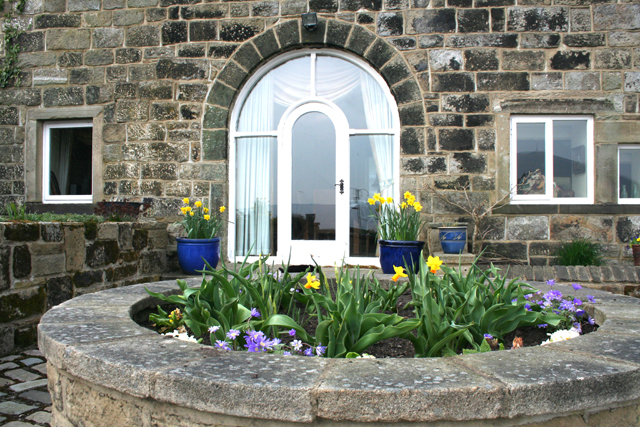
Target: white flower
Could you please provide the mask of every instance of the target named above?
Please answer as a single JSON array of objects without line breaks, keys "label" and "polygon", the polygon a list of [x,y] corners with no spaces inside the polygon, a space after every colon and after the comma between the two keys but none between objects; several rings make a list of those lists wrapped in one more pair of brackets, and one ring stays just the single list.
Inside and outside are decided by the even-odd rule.
[{"label": "white flower", "polygon": [[212,326],[208,328],[208,332],[212,334],[216,332],[220,327],[218,326]]},{"label": "white flower", "polygon": [[578,337],[580,334],[576,328],[572,328],[569,330],[559,330],[551,334],[549,339],[540,344],[545,345],[554,342],[562,341]]},{"label": "white flower", "polygon": [[175,338],[179,340],[190,342],[197,343],[197,341],[194,337],[190,337],[187,332],[181,333],[177,330],[175,330],[171,333],[162,334],[163,336],[167,336]]},{"label": "white flower", "polygon": [[365,353],[364,352],[361,356],[357,356],[356,358],[373,359],[377,358],[376,357],[372,355]]}]

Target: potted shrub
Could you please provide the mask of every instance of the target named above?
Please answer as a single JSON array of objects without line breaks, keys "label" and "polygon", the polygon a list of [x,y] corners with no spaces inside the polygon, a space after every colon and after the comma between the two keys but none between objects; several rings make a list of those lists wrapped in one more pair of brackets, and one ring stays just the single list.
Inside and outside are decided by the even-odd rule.
[{"label": "potted shrub", "polygon": [[379,255],[382,271],[386,274],[395,273],[394,266],[404,266],[415,271],[419,268],[419,258],[425,242],[417,240],[424,223],[421,218],[420,213],[422,206],[408,190],[404,195],[405,200],[395,206],[392,197],[386,198],[377,193],[367,201],[371,205],[376,207],[371,210],[378,223],[377,233],[379,240]]},{"label": "potted shrub", "polygon": [[[220,258],[220,239],[217,235],[222,226],[222,218],[217,214],[213,213],[199,201],[195,202],[192,207],[188,198],[183,199],[185,206],[180,208],[184,218],[182,222],[186,236],[176,238],[178,259],[183,273],[190,275],[199,275],[197,271],[203,270],[207,262],[215,270]],[[226,210],[223,205],[219,210],[220,214]]]},{"label": "potted shrub", "polygon": [[640,236],[636,236],[631,239],[629,245],[632,250],[633,258],[634,262],[634,266],[640,266]]},{"label": "potted shrub", "polygon": [[444,223],[442,226],[438,227],[439,235],[439,239],[444,253],[449,254],[459,254],[463,252],[467,242],[467,224],[454,222],[452,223]]}]

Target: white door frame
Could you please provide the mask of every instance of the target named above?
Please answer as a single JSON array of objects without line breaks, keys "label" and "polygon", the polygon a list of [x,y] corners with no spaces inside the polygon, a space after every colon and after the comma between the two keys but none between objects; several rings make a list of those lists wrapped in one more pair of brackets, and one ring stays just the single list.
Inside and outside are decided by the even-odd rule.
[{"label": "white door frame", "polygon": [[[347,119],[339,108],[318,100],[304,103],[288,110],[282,120],[278,145],[278,252],[276,256],[293,264],[306,264],[313,265],[313,260],[322,265],[329,265],[339,262],[349,255],[349,179],[350,175],[349,162],[349,128]],[[292,240],[291,236],[292,220],[291,212],[292,202],[292,129],[297,120],[304,115],[312,112],[322,113],[332,121],[336,131],[335,183],[344,180],[343,192],[341,195],[339,186],[334,186],[335,203],[335,240]],[[311,177],[315,173],[323,173],[320,168],[316,169],[312,166],[309,171]]]},{"label": "white door frame", "polygon": [[[289,60],[309,55],[314,65],[316,54],[326,55],[343,59],[356,65],[374,78],[386,95],[393,117],[393,125],[391,129],[349,129],[349,136],[376,134],[388,134],[393,136],[394,144],[394,154],[396,162],[394,177],[396,184],[394,193],[394,199],[398,199],[400,195],[400,175],[399,171],[400,157],[400,119],[397,105],[388,85],[381,75],[366,62],[360,58],[346,52],[330,49],[306,48],[285,53],[270,61],[253,74],[241,90],[231,111],[229,131],[229,166],[228,171],[229,193],[229,210],[231,217],[229,217],[227,254],[229,260],[245,259],[245,256],[236,256],[235,251],[236,231],[234,214],[236,207],[235,197],[236,187],[235,183],[236,159],[236,138],[246,136],[265,136],[281,138],[281,125],[278,129],[262,132],[241,132],[237,130],[237,124],[245,101],[256,84],[270,71]],[[380,267],[378,257],[347,257],[346,261],[350,264],[357,264],[375,267]],[[270,262],[282,263],[288,261],[288,254],[282,257],[272,255]],[[313,96],[311,98],[301,101],[297,105],[310,101],[325,102]],[[247,261],[252,262],[258,260],[259,256],[246,256]],[[311,72],[315,73],[315,66]]]}]

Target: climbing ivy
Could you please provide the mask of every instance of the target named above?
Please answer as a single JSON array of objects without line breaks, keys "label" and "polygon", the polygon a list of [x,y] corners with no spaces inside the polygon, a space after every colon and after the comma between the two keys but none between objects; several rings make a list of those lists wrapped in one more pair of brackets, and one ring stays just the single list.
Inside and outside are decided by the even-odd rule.
[{"label": "climbing ivy", "polygon": [[[0,66],[0,88],[3,88],[13,81],[15,86],[20,85],[20,69],[17,65],[18,61],[18,55],[20,51],[20,47],[18,43],[18,38],[22,32],[17,22],[11,22],[15,15],[10,12],[5,14],[3,27],[4,35],[4,44],[5,56]],[[15,4],[15,13],[23,13],[26,2],[26,0],[18,0]],[[0,0],[0,10],[4,10],[4,0]]]}]

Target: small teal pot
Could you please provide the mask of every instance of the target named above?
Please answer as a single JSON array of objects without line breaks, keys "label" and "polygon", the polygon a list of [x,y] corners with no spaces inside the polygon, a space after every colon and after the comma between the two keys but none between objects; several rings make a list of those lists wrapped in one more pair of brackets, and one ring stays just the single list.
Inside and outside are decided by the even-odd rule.
[{"label": "small teal pot", "polygon": [[467,226],[458,226],[456,227],[439,227],[439,239],[444,253],[451,254],[459,254],[463,252],[467,241]]},{"label": "small teal pot", "polygon": [[176,238],[177,246],[177,253],[180,266],[184,274],[191,275],[202,275],[196,271],[205,269],[205,260],[212,268],[216,268],[220,259],[220,238],[216,237],[211,239],[200,239]]},{"label": "small teal pot", "polygon": [[382,270],[384,274],[391,274],[395,273],[393,266],[401,266],[412,269],[417,272],[420,264],[419,261],[425,241],[406,241],[384,240],[379,240],[379,257]]}]

